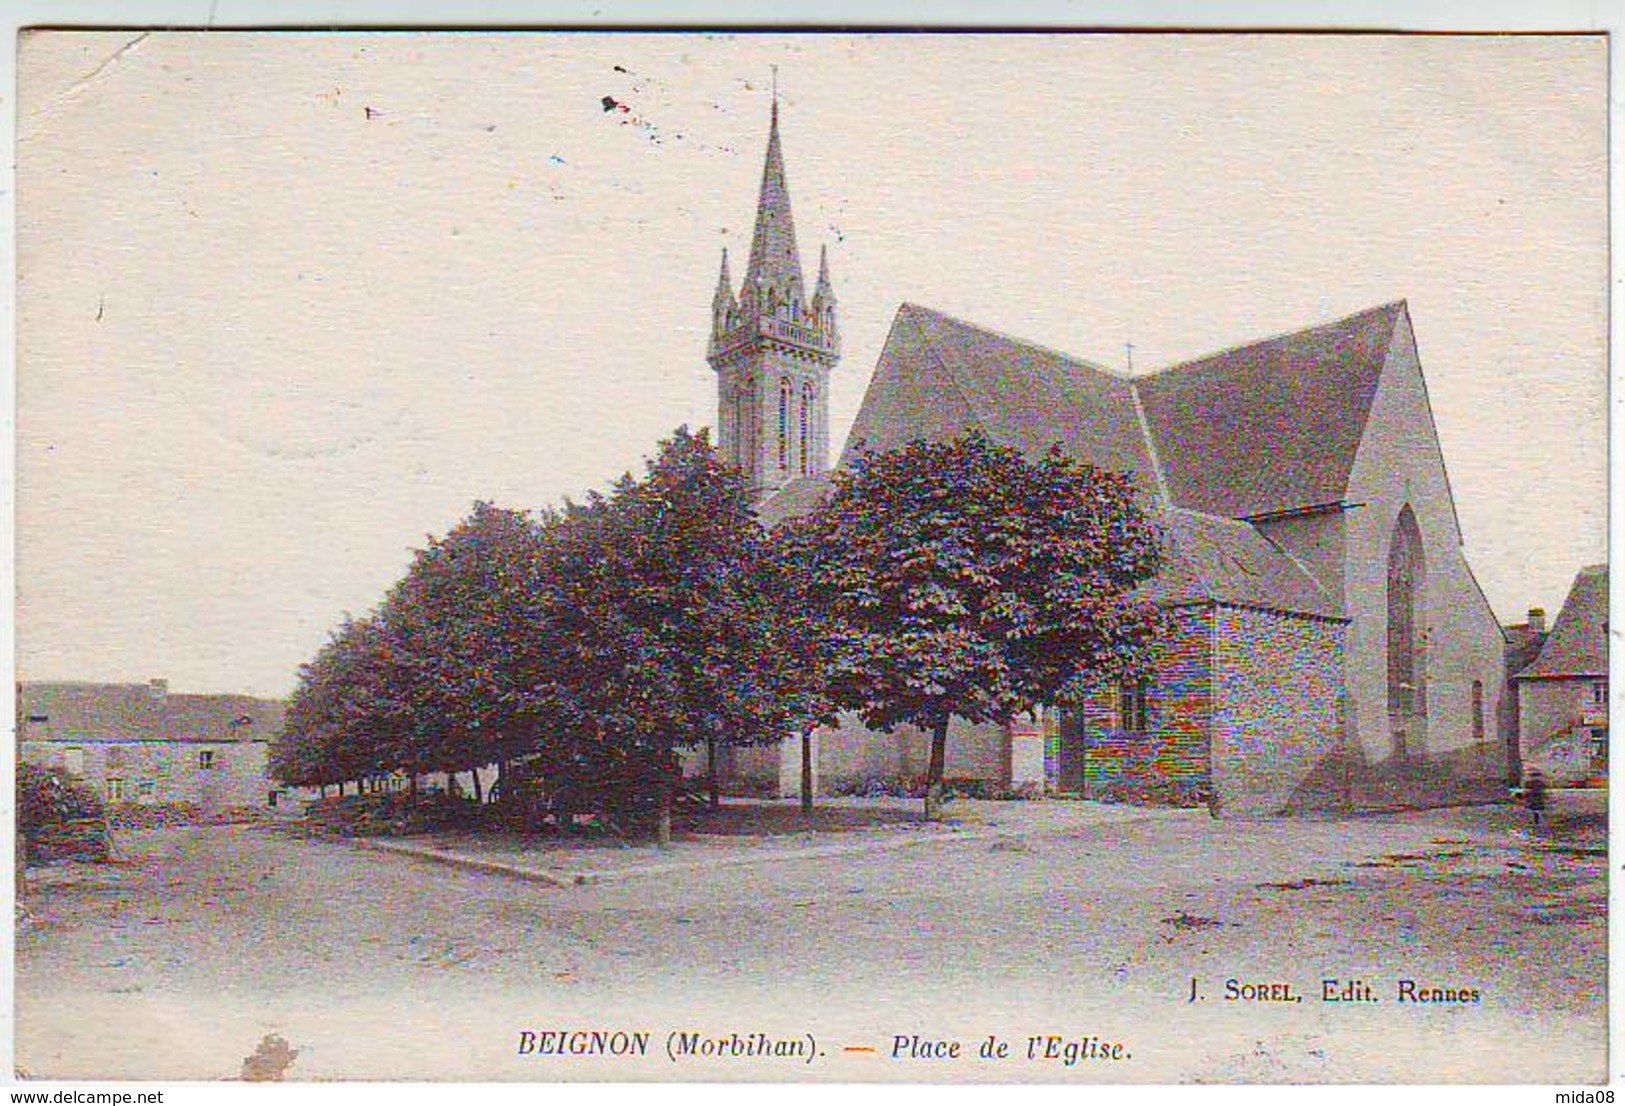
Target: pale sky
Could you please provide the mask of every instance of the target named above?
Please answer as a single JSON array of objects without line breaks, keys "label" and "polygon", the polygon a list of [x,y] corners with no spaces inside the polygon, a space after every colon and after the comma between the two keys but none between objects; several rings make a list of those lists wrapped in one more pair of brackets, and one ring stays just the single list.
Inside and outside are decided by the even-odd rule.
[{"label": "pale sky", "polygon": [[1541,604],[1554,616],[1576,569],[1606,559],[1606,50],[1601,37],[1072,36],[151,34],[59,32],[29,37],[19,57],[18,677],[25,679],[169,680],[175,689],[281,695],[342,614],[372,607],[430,533],[443,534],[479,498],[529,508],[605,485],[680,423],[711,424],[715,384],[703,358],[720,248],[730,246],[742,273],[766,135],[771,67],[778,65],[785,160],[804,263],[828,243],[846,352],[832,387],[833,452],[838,453],[898,305],[908,300],[1090,360],[1143,370],[1407,298],[1472,566],[1503,621]]}]

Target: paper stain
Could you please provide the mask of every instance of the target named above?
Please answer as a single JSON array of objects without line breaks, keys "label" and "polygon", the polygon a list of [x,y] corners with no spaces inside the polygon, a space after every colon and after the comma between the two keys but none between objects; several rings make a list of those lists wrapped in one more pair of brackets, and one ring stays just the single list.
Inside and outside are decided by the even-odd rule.
[{"label": "paper stain", "polygon": [[267,1034],[261,1041],[254,1053],[245,1058],[242,1065],[242,1080],[250,1082],[281,1082],[300,1051],[292,1048],[284,1038],[276,1034]]}]

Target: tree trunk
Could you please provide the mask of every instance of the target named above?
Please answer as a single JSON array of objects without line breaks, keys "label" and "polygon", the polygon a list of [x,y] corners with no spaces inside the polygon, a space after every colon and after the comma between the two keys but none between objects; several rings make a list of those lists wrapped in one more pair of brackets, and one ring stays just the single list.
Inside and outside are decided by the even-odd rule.
[{"label": "tree trunk", "polygon": [[803,814],[809,816],[813,813],[813,765],[811,741],[812,729],[806,729],[801,736],[800,808]]},{"label": "tree trunk", "polygon": [[941,815],[946,740],[948,720],[945,716],[933,725],[931,751],[927,779],[927,786],[925,798],[925,816],[928,821],[938,821]]},{"label": "tree trunk", "polygon": [[472,781],[472,792],[476,806],[483,804],[483,797],[482,793],[478,767],[470,769]]},{"label": "tree trunk", "polygon": [[409,775],[409,790],[413,805],[417,804],[419,797],[419,784],[418,775],[414,772]]},{"label": "tree trunk", "polygon": [[717,754],[718,746],[715,737],[707,737],[708,800],[710,806],[714,809],[720,807],[720,787],[717,763]]},{"label": "tree trunk", "polygon": [[661,775],[660,798],[657,837],[657,845],[662,848],[669,848],[672,843],[672,810],[675,790],[674,781],[675,758],[668,754]]}]

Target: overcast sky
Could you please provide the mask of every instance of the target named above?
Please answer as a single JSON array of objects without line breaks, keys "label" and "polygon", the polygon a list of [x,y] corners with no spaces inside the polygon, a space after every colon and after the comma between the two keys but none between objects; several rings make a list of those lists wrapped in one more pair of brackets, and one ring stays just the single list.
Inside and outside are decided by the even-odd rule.
[{"label": "overcast sky", "polygon": [[833,446],[839,450],[898,304],[909,300],[1106,365],[1146,369],[1407,298],[1472,565],[1503,621],[1541,604],[1554,614],[1577,567],[1605,559],[1605,45],[1600,38],[1053,36],[380,35],[47,33],[27,38],[20,57],[19,194],[18,668],[21,679],[169,680],[178,689],[282,694],[343,612],[370,609],[430,533],[444,533],[478,497],[527,508],[605,485],[680,423],[711,424],[714,382],[703,358],[720,247],[732,246],[742,272],[766,134],[771,66],[778,65],[785,158],[804,260],[829,244],[846,350],[832,387]]}]

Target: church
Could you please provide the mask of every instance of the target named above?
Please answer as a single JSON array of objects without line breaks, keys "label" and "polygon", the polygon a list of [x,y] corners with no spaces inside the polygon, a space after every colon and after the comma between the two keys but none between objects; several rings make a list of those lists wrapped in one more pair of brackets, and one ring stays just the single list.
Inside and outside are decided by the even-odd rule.
[{"label": "church", "polygon": [[[1468,565],[1407,306],[1403,301],[1132,376],[906,302],[898,310],[837,467],[864,450],[892,450],[917,439],[948,440],[974,429],[1036,458],[1056,443],[1092,466],[1129,473],[1166,537],[1164,566],[1148,592],[1171,616],[1149,681],[1102,688],[1079,710],[1048,710],[1001,725],[952,724],[945,775],[952,786],[987,795],[1060,795],[1207,808],[1217,815],[1257,816],[1427,806],[1505,796],[1506,742],[1496,729],[1505,681],[1502,632]],[[840,358],[837,304],[826,252],[809,297],[797,246],[775,102],[749,257],[737,294],[724,250],[706,357],[718,380],[718,447],[745,475],[761,520],[768,527],[814,508],[830,486],[828,381]],[[913,785],[924,777],[929,740],[921,731],[872,732],[850,718],[809,738],[817,792],[848,794]],[[792,737],[772,748],[728,750],[719,768],[730,789],[790,795],[800,789],[802,740]]]}]

